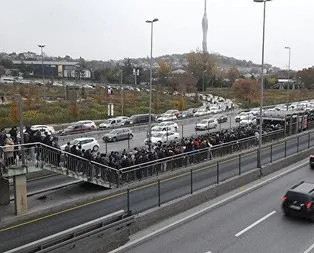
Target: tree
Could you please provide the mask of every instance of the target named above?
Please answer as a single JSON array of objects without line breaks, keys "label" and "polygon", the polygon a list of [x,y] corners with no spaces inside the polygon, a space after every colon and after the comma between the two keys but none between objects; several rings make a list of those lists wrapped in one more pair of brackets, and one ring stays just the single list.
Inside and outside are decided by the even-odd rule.
[{"label": "tree", "polygon": [[4,66],[0,65],[0,77],[5,74],[5,70]]},{"label": "tree", "polygon": [[254,101],[258,101],[260,91],[258,82],[256,80],[244,79],[239,79],[234,83],[233,88],[234,93],[244,106],[246,106],[250,107]]},{"label": "tree", "polygon": [[202,78],[204,70],[205,71],[207,76],[212,76],[215,72],[217,68],[218,60],[216,56],[215,55],[201,52],[192,52],[188,54],[187,53],[186,59],[188,63],[187,68],[187,70],[191,73],[197,78]]},{"label": "tree", "polygon": [[158,63],[159,66],[158,71],[158,76],[160,80],[160,83],[164,85],[166,84],[168,76],[170,75],[172,68],[171,64],[168,61],[164,60],[159,60]]},{"label": "tree", "polygon": [[235,80],[239,78],[240,74],[239,70],[235,67],[231,67],[227,72],[227,77],[230,81],[232,84],[236,81]]},{"label": "tree", "polygon": [[[187,71],[193,75],[198,81],[197,84],[197,88],[198,90],[202,90],[202,85],[199,84],[204,82],[202,82],[203,75],[205,78],[205,76],[210,78],[215,75],[217,71],[218,59],[215,55],[202,52],[192,52],[186,55],[186,57],[187,63],[188,61],[187,67]],[[207,87],[207,81],[204,88],[206,89]]]},{"label": "tree", "polygon": [[191,73],[185,72],[186,73],[172,74],[170,77],[170,82],[169,84],[170,92],[179,91],[180,93],[189,92],[194,92],[195,90],[195,84],[197,81],[197,80]]},{"label": "tree", "polygon": [[303,83],[305,88],[309,89],[313,89],[314,87],[314,67],[310,67],[312,68],[304,69],[301,71],[297,71],[297,78]]},{"label": "tree", "polygon": [[13,67],[13,61],[9,59],[3,58],[4,59],[0,59],[0,66],[1,64],[4,68],[8,69],[12,69]]}]

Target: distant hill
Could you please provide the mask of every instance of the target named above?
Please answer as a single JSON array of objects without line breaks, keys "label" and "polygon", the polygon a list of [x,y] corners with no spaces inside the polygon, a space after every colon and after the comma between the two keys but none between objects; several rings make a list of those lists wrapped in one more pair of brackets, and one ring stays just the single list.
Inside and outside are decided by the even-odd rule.
[{"label": "distant hill", "polygon": [[[231,57],[224,56],[219,54],[215,54],[219,61],[221,69],[226,70],[232,67],[238,68],[239,71],[244,74],[247,73],[258,73],[260,70],[260,65],[246,60],[241,60]],[[73,61],[83,61],[87,66],[95,69],[100,68],[113,68],[124,63],[126,58],[119,60],[110,60],[104,61],[96,60],[86,61],[82,58],[78,59],[74,59],[67,55],[64,57],[57,57],[44,55],[44,60]],[[186,55],[188,54],[173,54],[169,55],[164,55],[153,59],[153,67],[158,67],[158,60],[166,60],[170,62],[173,70],[185,69],[186,64],[187,66]],[[41,60],[41,55],[32,52],[14,53],[9,53],[0,53],[0,58],[7,58],[11,60]],[[144,69],[149,69],[149,57],[146,58],[130,58],[130,62],[136,66],[140,66]],[[269,64],[265,64],[265,69],[271,69],[274,71],[279,71],[280,69],[273,66]]]}]

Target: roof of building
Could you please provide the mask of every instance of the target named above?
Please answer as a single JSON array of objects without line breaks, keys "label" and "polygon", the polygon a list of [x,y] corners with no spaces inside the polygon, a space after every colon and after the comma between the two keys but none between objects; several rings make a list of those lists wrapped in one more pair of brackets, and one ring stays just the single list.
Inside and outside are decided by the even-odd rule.
[{"label": "roof of building", "polygon": [[[63,65],[74,66],[79,64],[79,62],[75,62],[61,61],[43,61],[43,64],[46,65]],[[18,64],[22,64],[22,62],[27,65],[41,65],[42,63],[42,61],[38,60],[27,60],[23,61],[19,60],[13,60],[13,64],[18,65]]]}]

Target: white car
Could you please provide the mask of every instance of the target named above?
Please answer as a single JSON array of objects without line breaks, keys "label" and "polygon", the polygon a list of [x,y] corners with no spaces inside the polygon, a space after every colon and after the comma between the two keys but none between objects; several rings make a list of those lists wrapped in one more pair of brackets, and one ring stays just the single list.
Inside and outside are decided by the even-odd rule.
[{"label": "white car", "polygon": [[[166,127],[164,126],[170,127],[174,127],[176,130],[176,132],[178,128],[178,124],[175,122],[171,121],[167,121],[165,122],[161,122],[156,125],[156,126],[160,127]],[[153,126],[152,131],[153,129],[155,126]]]},{"label": "white car", "polygon": [[[70,146],[76,145],[78,146],[80,145],[82,150],[87,150],[89,149],[93,151],[93,152],[97,152],[98,151],[100,146],[98,142],[95,138],[87,137],[83,137],[81,138],[77,138],[71,141],[70,142]],[[67,144],[65,144],[60,147],[62,151],[63,150],[64,150]]]},{"label": "white car", "polygon": [[157,126],[159,125],[152,127],[151,132],[177,132],[177,128],[176,128],[173,126]]},{"label": "white car", "polygon": [[92,129],[90,130],[97,129],[97,127],[94,121],[88,120],[80,120],[82,121],[75,122],[74,125],[78,124],[76,125],[78,125],[82,124],[86,126],[86,127]]},{"label": "white car", "polygon": [[206,108],[201,108],[197,109],[197,110],[194,114],[195,117],[200,116],[206,115],[210,114],[210,110],[209,112]]},{"label": "white car", "polygon": [[[151,143],[154,144],[159,144],[168,142],[176,140],[179,140],[180,136],[178,132],[152,132],[151,135]],[[148,143],[149,138],[146,138],[144,142],[146,146]]]},{"label": "white car", "polygon": [[216,128],[218,124],[218,121],[215,119],[203,119],[203,120],[197,123],[196,122],[195,130],[206,130],[214,128]]},{"label": "white car", "polygon": [[177,119],[177,117],[175,115],[171,114],[162,114],[161,116],[157,118],[157,121],[161,122],[166,121],[178,120]]},{"label": "white car", "polygon": [[218,107],[210,107],[210,111],[211,113],[216,114],[220,113],[223,111]]},{"label": "white car", "polygon": [[129,119],[128,117],[120,116],[119,117],[113,118],[108,119],[103,122],[99,124],[99,129],[113,128],[116,127],[123,126],[126,120]]},{"label": "white car", "polygon": [[180,115],[180,111],[178,110],[168,110],[163,114],[168,114],[175,115],[177,117],[181,116]]},{"label": "white car", "polygon": [[48,132],[52,134],[56,133],[55,132],[54,128],[52,126],[42,125],[32,125],[31,128],[32,131],[37,131],[39,130],[43,135],[46,132]]},{"label": "white car", "polygon": [[255,116],[251,115],[247,115],[249,116],[243,117],[241,119],[239,123],[241,125],[239,126],[255,125],[257,124],[257,120]]},{"label": "white car", "polygon": [[241,118],[245,118],[250,115],[253,116],[250,112],[241,112],[235,117],[235,121],[238,122],[239,122],[243,119]]}]

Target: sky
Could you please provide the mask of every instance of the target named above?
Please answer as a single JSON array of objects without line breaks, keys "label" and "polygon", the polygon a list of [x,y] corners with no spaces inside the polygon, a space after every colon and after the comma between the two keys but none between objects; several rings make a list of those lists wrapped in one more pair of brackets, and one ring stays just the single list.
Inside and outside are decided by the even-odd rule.
[{"label": "sky", "polygon": [[[39,44],[46,44],[44,50],[47,55],[54,56],[62,56],[69,55],[73,58],[83,57],[87,60],[114,60],[130,58],[146,57],[150,55],[150,25],[144,21],[159,18],[158,22],[154,23],[153,40],[153,56],[159,56],[167,54],[184,53],[202,49],[202,28],[201,23],[204,10],[204,0],[32,0],[0,0],[1,11],[0,18],[0,51],[9,53],[14,52],[18,53],[28,51],[40,53]],[[290,68],[296,70],[314,66],[314,35],[312,27],[314,23],[314,0],[273,0],[266,3],[265,50],[265,62],[284,69],[288,69],[289,51],[285,47],[291,47],[291,59]],[[250,60],[257,64],[261,63],[262,53],[263,3],[257,3],[252,0],[207,0],[208,32],[208,51],[243,60]]]}]

